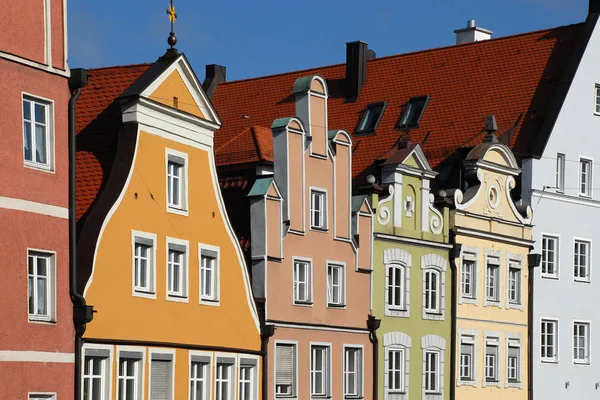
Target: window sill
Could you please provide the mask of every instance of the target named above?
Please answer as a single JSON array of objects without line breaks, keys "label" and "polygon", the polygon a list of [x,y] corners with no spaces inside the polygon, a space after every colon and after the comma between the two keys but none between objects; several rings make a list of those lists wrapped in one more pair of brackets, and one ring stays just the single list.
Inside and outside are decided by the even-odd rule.
[{"label": "window sill", "polygon": [[443,314],[444,313],[438,310],[429,310],[425,309],[424,311],[426,315],[435,316],[442,316]]},{"label": "window sill", "polygon": [[171,206],[167,206],[167,212],[174,214],[185,216],[188,216],[189,214],[187,209],[179,208]]},{"label": "window sill", "polygon": [[541,359],[540,361],[541,363],[550,364],[558,364],[558,360],[554,359]]},{"label": "window sill", "polygon": [[485,299],[484,306],[485,307],[493,307],[502,308],[501,302],[498,300]]},{"label": "window sill", "polygon": [[592,196],[591,195],[579,193],[578,196],[578,197],[586,199],[592,199]]},{"label": "window sill", "polygon": [[180,302],[184,303],[188,303],[189,302],[189,298],[188,297],[183,295],[167,294],[166,299],[169,301]]},{"label": "window sill", "polygon": [[362,399],[365,397],[361,395],[344,395],[344,399],[351,399],[355,400],[358,399]]},{"label": "window sill", "polygon": [[574,282],[583,283],[591,283],[590,279],[589,278],[585,279],[587,278],[573,278]]},{"label": "window sill", "polygon": [[311,307],[313,306],[313,302],[304,302],[294,301],[293,305],[295,306],[306,307]]},{"label": "window sill", "polygon": [[48,325],[56,325],[56,321],[54,320],[49,317],[40,317],[29,315],[28,322],[32,323],[36,323]]},{"label": "window sill", "polygon": [[590,364],[589,360],[581,361],[577,360],[573,360],[573,364],[578,365],[590,365]]},{"label": "window sill", "polygon": [[212,299],[200,298],[200,304],[210,306],[220,306],[220,300],[216,299]]},{"label": "window sill", "polygon": [[297,399],[297,396],[293,395],[277,394],[276,393],[275,398],[282,398],[291,400],[296,399]]},{"label": "window sill", "polygon": [[328,303],[327,308],[338,309],[344,309],[346,308],[346,304],[329,304]]},{"label": "window sill", "polygon": [[542,274],[541,277],[542,279],[559,280],[559,276],[557,275],[546,275]]},{"label": "window sill", "polygon": [[470,379],[466,380],[459,379],[457,385],[458,386],[468,386],[477,387],[477,383],[474,379]]},{"label": "window sill", "polygon": [[156,299],[156,292],[152,291],[141,290],[139,289],[134,288],[133,295],[135,297],[151,299]]},{"label": "window sill", "polygon": [[54,173],[54,171],[52,167],[48,165],[45,165],[27,161],[25,161],[24,164],[25,167],[31,169],[37,170],[43,172]]},{"label": "window sill", "polygon": [[312,231],[324,233],[328,233],[329,231],[327,227],[323,228],[314,226],[310,226],[310,230]]}]

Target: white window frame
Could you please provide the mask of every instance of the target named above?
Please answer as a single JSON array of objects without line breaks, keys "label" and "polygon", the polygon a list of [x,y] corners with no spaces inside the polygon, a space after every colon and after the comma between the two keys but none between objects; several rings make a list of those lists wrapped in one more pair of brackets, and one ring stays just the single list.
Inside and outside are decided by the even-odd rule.
[{"label": "white window frame", "polygon": [[[165,148],[165,200],[167,212],[187,216],[189,211],[188,208],[188,188],[189,176],[188,172],[189,168],[188,155],[182,152],[167,148]],[[175,204],[170,201],[169,184],[169,164],[172,163],[179,164],[181,167],[181,174],[179,187],[180,193],[180,204]]]},{"label": "white window frame", "polygon": [[[460,261],[460,294],[458,300],[458,304],[472,304],[477,305],[479,296],[478,295],[479,271],[479,257],[480,251],[478,247],[465,246],[463,245],[461,250]],[[474,262],[472,279],[471,283],[472,289],[472,296],[464,293],[463,286],[463,266],[465,261]]]},{"label": "white window frame", "polygon": [[176,351],[172,349],[158,348],[149,349],[148,391],[148,398],[151,398],[152,392],[152,363],[155,361],[166,361],[170,362],[171,372],[171,390],[169,398],[171,400],[175,400],[175,395],[176,367],[175,369],[176,361]]},{"label": "white window frame", "polygon": [[[540,321],[540,359],[542,363],[558,363],[558,345],[559,323],[558,319],[542,317]],[[547,338],[545,345],[543,339],[544,335],[543,328],[544,324],[550,324],[553,326],[552,341],[550,345],[547,342]],[[545,346],[547,348],[551,346],[553,354],[550,357],[542,355],[541,349]]]},{"label": "white window frame", "polygon": [[[506,309],[515,309],[524,310],[524,285],[527,278],[524,276],[525,272],[523,267],[524,263],[524,254],[513,254],[509,252],[506,252],[506,305]],[[511,287],[512,281],[511,272],[517,271],[518,275],[517,276],[518,280],[516,290],[517,300],[512,300],[512,292]]]},{"label": "white window frame", "polygon": [[[241,354],[239,358],[236,389],[237,393],[237,400],[244,400],[242,396],[242,383],[250,383],[250,400],[257,400],[258,396],[258,357],[249,355]],[[245,379],[242,381],[242,368],[248,368],[250,369],[249,373],[250,375],[249,379]]]},{"label": "white window frame", "polygon": [[[408,384],[410,377],[410,364],[412,342],[412,338],[405,333],[397,331],[391,331],[383,335],[382,339],[384,351],[384,377],[383,381],[384,387],[384,397],[389,399],[402,400],[408,400],[410,388]],[[390,369],[391,352],[399,352],[401,359],[401,363],[399,372],[401,373],[400,380],[400,387],[397,389],[390,389],[390,372],[397,370],[394,368]]]},{"label": "white window frame", "polygon": [[[519,388],[522,389],[523,387],[523,380],[522,382],[524,360],[523,353],[522,342],[522,338],[520,334],[506,333],[506,355],[505,359],[506,365],[505,387]],[[510,363],[510,354],[511,348],[516,348],[518,353],[516,369],[516,380],[511,379],[509,372],[511,368]]]},{"label": "white window frame", "polygon": [[[166,289],[166,299],[172,301],[188,303],[189,299],[189,241],[170,237],[166,237],[166,250],[165,248],[166,256],[165,269],[166,277],[165,281]],[[180,252],[184,251],[182,259],[183,264],[181,273],[180,274],[180,281],[181,291],[177,292],[171,291],[169,285],[170,266],[169,255],[171,250]]]},{"label": "white window frame", "polygon": [[[331,372],[332,366],[332,347],[331,343],[310,342],[309,360],[310,376],[310,398],[326,398],[331,396],[332,390],[332,376]],[[323,359],[323,371],[317,371],[313,362],[313,356],[318,350],[324,350],[325,352]],[[314,393],[314,378],[317,372],[322,372],[323,376],[323,393]]]},{"label": "white window frame", "polygon": [[[296,341],[276,340],[274,344],[274,367],[273,392],[276,398],[285,398],[292,399],[297,398],[298,372],[298,342]],[[293,366],[292,377],[291,393],[287,394],[277,392],[277,374],[276,376],[277,367],[276,354],[278,345],[284,346],[288,346],[292,347]]]},{"label": "white window frame", "polygon": [[[591,321],[577,320],[573,320],[573,332],[572,341],[573,345],[572,358],[574,364],[580,364],[589,365],[591,362],[591,353],[590,349],[591,341]],[[583,349],[584,353],[584,358],[582,359],[577,357],[577,351],[579,348],[577,341],[579,335],[574,332],[576,326],[581,326],[585,328],[584,337],[584,345]]]},{"label": "white window frame", "polygon": [[[477,360],[478,356],[477,349],[477,330],[466,330],[459,328],[459,335],[457,369],[457,379],[456,386],[470,386],[477,387]],[[472,347],[470,364],[468,366],[470,373],[469,379],[464,379],[462,375],[463,364],[462,353],[462,344]]]},{"label": "white window frame", "polygon": [[[138,297],[156,299],[156,252],[157,236],[156,234],[133,230],[132,231],[132,295]],[[149,252],[149,259],[147,263],[148,272],[148,288],[145,288],[136,286],[136,261],[137,257],[136,252],[136,245],[139,244],[150,247]]]},{"label": "white window frame", "polygon": [[[423,305],[424,309],[424,312],[432,314],[439,314],[441,311],[441,273],[439,270],[432,268],[428,268],[424,270],[424,281],[425,285],[424,292],[424,301]],[[435,276],[436,283],[435,287],[427,289],[427,283],[430,276]],[[435,298],[435,307],[431,306],[432,302]]]},{"label": "white window frame", "polygon": [[[385,348],[386,354],[385,371],[387,382],[387,393],[392,394],[405,394],[407,390],[406,378],[407,350],[405,347],[397,346],[391,346]],[[396,368],[390,369],[389,365],[389,361],[392,355],[397,353],[400,358],[400,363],[401,369],[397,372],[400,372],[400,379],[398,388],[392,386],[392,382],[390,382],[390,373],[396,373]]]},{"label": "white window frame", "polygon": [[[442,369],[442,364],[441,360],[442,354],[439,350],[425,349],[424,354],[423,373],[425,377],[425,381],[423,387],[425,395],[430,395],[434,394],[436,395],[441,394],[441,390],[442,386],[441,382],[442,378],[441,367]],[[428,374],[432,373],[435,374],[436,388],[427,388]],[[431,367],[428,368],[430,355],[435,355],[436,359],[434,372],[431,369]]]},{"label": "white window frame", "polygon": [[[28,299],[27,303],[28,321],[31,323],[52,323],[56,322],[56,273],[57,269],[56,264],[56,251],[41,249],[27,248],[26,268],[27,272],[27,285],[28,289],[27,293]],[[30,313],[29,310],[29,257],[43,258],[47,258],[46,275],[46,314]],[[37,281],[38,277],[37,270],[34,266],[34,272],[32,276],[34,282],[33,289],[33,309],[37,310],[37,292],[38,288]]]},{"label": "white window frame", "polygon": [[[293,257],[292,262],[292,295],[293,305],[302,306],[312,306],[313,302],[313,282],[312,259],[304,258]],[[306,300],[302,300],[299,296],[297,275],[299,275],[296,271],[296,264],[307,264],[307,272],[306,277],[307,281],[305,284],[305,294],[307,298]]]},{"label": "white window frame", "polygon": [[[492,250],[485,249],[485,265],[484,306],[488,306],[501,307],[502,299],[502,269],[501,252]],[[495,286],[494,290],[496,295],[495,298],[490,298],[488,295],[489,279],[490,281],[489,270],[490,265],[496,268]]]},{"label": "white window frame", "polygon": [[[573,270],[573,280],[577,282],[582,282],[589,283],[591,280],[592,253],[592,242],[590,239],[575,237],[573,240],[573,257],[574,261]],[[585,265],[580,265],[579,262],[575,263],[575,258],[576,250],[578,245],[585,245],[587,251],[585,255],[586,263]],[[583,267],[585,270],[585,276],[578,276],[578,271]]]},{"label": "white window frame", "polygon": [[[444,394],[445,380],[445,363],[446,339],[440,336],[434,334],[424,335],[421,339],[422,357],[422,398],[427,400],[443,398]],[[436,378],[437,384],[437,390],[433,389],[427,389],[428,368],[427,370],[428,353],[437,353],[437,361],[436,370],[437,374]]]},{"label": "white window frame", "polygon": [[[589,157],[581,156],[579,157],[578,180],[578,193],[580,197],[591,198],[593,193],[593,167],[594,165],[593,158]],[[584,164],[587,165],[588,170],[585,175],[585,182],[582,175],[584,174],[583,169]],[[581,190],[583,185],[585,185],[585,190]]]},{"label": "white window frame", "polygon": [[[220,266],[220,247],[206,244],[198,243],[199,267],[199,303],[204,305],[219,306],[220,304],[220,279],[221,275]],[[205,269],[203,265],[203,261],[206,256],[214,260],[214,264],[212,272],[212,289],[213,293],[212,296],[207,296],[203,294],[205,274]]]},{"label": "white window frame", "polygon": [[[102,387],[100,398],[102,400],[108,400],[111,398],[112,390],[112,377],[113,355],[113,345],[88,344],[84,344],[82,348],[82,359],[83,361],[81,365],[82,387],[83,392],[85,386],[84,383],[86,379],[99,378],[101,381],[101,389]],[[86,357],[93,357],[101,360],[102,362],[100,375],[85,374],[85,370],[87,362]],[[90,388],[89,393],[90,394],[89,399],[92,399],[91,394],[93,390],[93,381],[92,384],[88,386]]]},{"label": "white window frame", "polygon": [[[344,344],[343,349],[343,357],[342,364],[343,362],[342,381],[344,398],[350,398],[354,399],[363,398],[364,386],[364,345]],[[348,371],[348,353],[354,351],[355,353],[355,357],[354,374],[354,382],[356,393],[347,393],[348,386],[347,384],[349,375],[353,372]]]},{"label": "white window frame", "polygon": [[[483,368],[482,386],[485,387],[492,386],[501,387],[500,376],[500,361],[502,356],[501,352],[500,343],[501,332],[494,332],[484,331]],[[492,366],[494,369],[492,377],[488,377],[488,357],[487,350],[488,346],[495,348],[495,364]]]},{"label": "white window frame", "polygon": [[[330,261],[326,261],[327,269],[326,277],[327,299],[327,308],[344,308],[346,305],[346,265],[344,262]],[[335,285],[330,278],[330,269],[339,269],[338,273],[339,281],[337,285],[339,293],[339,299],[337,302],[333,301],[333,290]]]},{"label": "white window frame", "polygon": [[600,84],[595,84],[594,88],[595,100],[595,107],[594,114],[596,115],[600,115]]},{"label": "white window frame", "polygon": [[[310,229],[320,231],[328,231],[328,192],[326,189],[314,187],[311,186],[309,193],[310,193],[309,200]],[[319,212],[314,207],[313,196],[318,196],[322,196],[322,207],[323,207],[319,213],[319,221],[314,221],[314,212]]]},{"label": "white window frame", "polygon": [[145,347],[123,346],[117,346],[116,378],[116,398],[118,398],[119,389],[119,385],[122,377],[120,371],[121,360],[126,359],[135,360],[136,364],[135,376],[136,388],[134,400],[140,400],[144,399],[145,379],[146,351]]},{"label": "white window frame", "polygon": [[[560,271],[559,267],[560,259],[560,235],[553,234],[549,233],[542,233],[540,242],[541,244],[541,255],[542,255],[540,267],[541,278],[552,279],[559,279],[559,275]],[[548,256],[548,250],[545,244],[550,241],[554,242],[553,259],[548,261],[547,254]],[[554,269],[553,273],[544,272],[544,262],[546,265],[546,271],[548,271],[547,265],[549,261],[552,263]],[[546,261],[544,261],[544,256],[546,253]]]},{"label": "white window frame", "polygon": [[[25,167],[54,173],[55,165],[55,130],[54,101],[49,99],[24,92],[21,93],[21,110],[22,114],[21,123],[23,146],[23,158]],[[25,127],[24,102],[26,101],[30,102],[30,109],[32,120],[28,122],[32,125],[31,132],[32,143],[30,143],[32,154],[32,158],[35,159],[35,116],[34,112],[36,107],[32,104],[38,104],[44,106],[46,123],[45,122],[46,134],[46,154],[47,162],[45,163],[25,159]]]},{"label": "white window frame", "polygon": [[[447,261],[441,256],[433,253],[424,255],[421,258],[422,282],[422,318],[425,320],[435,320],[440,321],[445,319],[446,275],[447,267]],[[436,276],[437,287],[428,291],[427,287],[428,277],[432,274]],[[435,292],[436,300],[436,307],[431,307],[431,294]]]},{"label": "white window frame", "polygon": [[[407,292],[407,283],[408,279],[407,274],[407,267],[400,263],[396,262],[386,264],[386,305],[389,310],[405,311],[408,309],[407,305],[408,301]],[[395,291],[396,287],[394,278],[397,273],[400,273],[401,283],[399,289],[399,299],[396,299]],[[392,298],[393,303],[390,303],[390,295]],[[400,300],[397,303],[396,300]]]},{"label": "white window frame", "polygon": [[[189,351],[188,356],[188,400],[211,400],[212,396],[214,360],[212,352],[196,351]],[[201,399],[197,398],[192,392],[191,387],[193,383],[199,382],[199,380],[203,382],[204,393]],[[204,370],[204,375],[203,380],[192,375],[194,371],[194,364],[200,364]]]},{"label": "white window frame", "polygon": [[[228,391],[227,393],[226,400],[232,400],[234,397],[234,395],[237,391],[236,383],[237,379],[236,380],[237,363],[235,355],[227,354],[216,354],[215,368],[214,391],[215,395],[214,400],[220,400],[218,397],[219,390],[218,389],[219,384],[227,383],[227,387]],[[226,379],[219,378],[219,366],[222,365],[228,369],[228,374]]]},{"label": "white window frame", "polygon": [[565,188],[565,154],[557,153],[556,174],[556,191],[564,194]]}]

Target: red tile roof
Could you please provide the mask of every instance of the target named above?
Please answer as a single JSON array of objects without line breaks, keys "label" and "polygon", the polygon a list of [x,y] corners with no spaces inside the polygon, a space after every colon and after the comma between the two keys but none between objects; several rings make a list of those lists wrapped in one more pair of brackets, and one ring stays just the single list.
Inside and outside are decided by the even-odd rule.
[{"label": "red tile roof", "polygon": [[[301,71],[225,83],[218,86],[212,101],[223,122],[222,128],[215,134],[215,150],[219,166],[261,161],[261,154],[272,154],[272,138],[259,126],[270,127],[273,119],[295,115],[295,105],[292,90],[295,80],[303,76],[318,74],[327,79],[329,90],[329,129],[344,129],[353,133],[368,103],[387,101],[387,106],[375,134],[353,134],[353,176],[365,176],[373,166],[374,161],[387,159],[399,139],[421,144],[432,166],[436,166],[459,147],[473,146],[481,142],[484,135],[482,131],[487,114],[495,114],[500,134],[505,133],[503,139],[509,141],[517,156],[529,153],[536,135],[547,113],[558,85],[564,75],[576,41],[583,36],[583,23],[562,27],[467,44],[368,60],[367,79],[356,101],[348,102],[344,95],[345,64],[335,65]],[[430,95],[430,101],[417,128],[407,131],[396,128],[403,110],[410,97]]]},{"label": "red tile roof", "polygon": [[121,122],[121,112],[120,107],[116,99],[153,64],[140,64],[136,65],[121,66],[95,69],[89,69],[88,86],[82,89],[81,95],[76,104],[77,153],[76,157],[77,167],[77,216],[78,222],[87,212],[108,178],[115,157],[119,129]]}]

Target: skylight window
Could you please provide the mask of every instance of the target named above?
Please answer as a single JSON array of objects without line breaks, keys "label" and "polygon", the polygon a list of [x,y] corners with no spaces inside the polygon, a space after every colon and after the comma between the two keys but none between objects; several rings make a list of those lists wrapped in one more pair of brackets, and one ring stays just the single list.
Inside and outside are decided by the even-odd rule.
[{"label": "skylight window", "polygon": [[415,97],[410,99],[406,107],[399,124],[399,128],[409,128],[418,126],[429,100],[429,96],[424,96],[420,97]]},{"label": "skylight window", "polygon": [[384,101],[379,103],[373,103],[368,105],[364,113],[357,129],[356,133],[369,133],[374,132],[383,114],[386,104]]}]

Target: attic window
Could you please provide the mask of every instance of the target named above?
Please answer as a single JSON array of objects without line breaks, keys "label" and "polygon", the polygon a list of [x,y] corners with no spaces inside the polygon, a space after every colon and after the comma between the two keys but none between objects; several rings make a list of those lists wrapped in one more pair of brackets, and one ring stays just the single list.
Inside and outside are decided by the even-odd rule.
[{"label": "attic window", "polygon": [[407,128],[414,127],[418,126],[429,100],[429,96],[423,96],[419,97],[414,97],[409,100],[399,124],[399,128]]},{"label": "attic window", "polygon": [[356,133],[369,133],[374,132],[377,126],[380,121],[386,106],[386,102],[382,102],[378,103],[373,103],[368,105],[366,110],[363,113],[362,118],[358,126]]},{"label": "attic window", "polygon": [[173,100],[173,107],[177,109],[179,108],[179,106],[178,97],[175,97],[174,95]]}]

